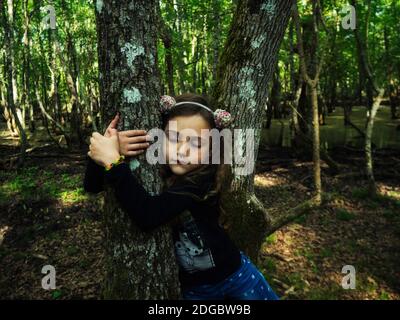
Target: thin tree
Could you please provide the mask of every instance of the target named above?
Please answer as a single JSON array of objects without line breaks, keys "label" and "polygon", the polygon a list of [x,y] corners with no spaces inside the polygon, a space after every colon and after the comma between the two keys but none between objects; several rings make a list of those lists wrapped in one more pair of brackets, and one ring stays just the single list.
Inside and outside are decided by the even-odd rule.
[{"label": "thin tree", "polygon": [[[2,24],[4,29],[5,46],[8,53],[5,60],[7,79],[7,103],[17,126],[20,139],[20,154],[18,162],[19,166],[23,165],[26,153],[27,143],[28,145],[27,138],[24,128],[23,119],[21,115],[21,112],[18,106],[16,78],[14,39],[14,4],[13,0],[8,0],[6,7],[4,0],[0,0],[0,7],[2,20]],[[7,14],[6,15],[6,9],[7,7]]]},{"label": "thin tree", "polygon": [[[368,99],[367,104],[368,109],[364,147],[365,157],[365,170],[368,181],[368,188],[371,195],[377,195],[377,188],[374,175],[372,151],[372,136],[375,117],[380,107],[384,94],[384,88],[379,87],[374,77],[369,57],[368,44],[368,31],[365,32],[365,37],[363,40],[360,34],[357,26],[354,30],[354,32],[357,48],[358,56],[363,73],[366,77],[365,87]],[[368,16],[370,15],[371,9],[371,1],[368,1]],[[373,91],[372,104],[368,101],[370,100],[369,96],[371,91]],[[352,0],[352,5],[357,8],[356,0]],[[368,30],[368,25],[366,25],[366,29]],[[360,13],[360,10],[355,11]]]},{"label": "thin tree", "polygon": [[[300,21],[297,5],[296,3],[293,10],[293,20],[296,28],[298,48],[299,55],[300,69],[303,78],[309,87],[311,99],[312,117],[312,124],[313,162],[315,200],[317,204],[321,204],[322,198],[321,167],[320,162],[320,138],[319,119],[318,96],[318,85],[320,73],[322,66],[322,61],[317,61],[317,57],[312,58],[312,70],[314,71],[314,75],[310,75],[307,69],[307,65],[304,52],[303,37],[301,32]],[[313,8],[313,30],[315,39],[318,41],[317,5],[316,0],[312,0]]]}]

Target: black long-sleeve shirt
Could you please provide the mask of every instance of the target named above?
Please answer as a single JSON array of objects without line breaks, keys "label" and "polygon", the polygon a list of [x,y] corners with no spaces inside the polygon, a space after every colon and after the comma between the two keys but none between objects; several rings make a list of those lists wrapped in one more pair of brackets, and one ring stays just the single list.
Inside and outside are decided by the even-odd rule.
[{"label": "black long-sleeve shirt", "polygon": [[176,257],[178,261],[180,282],[184,289],[195,285],[214,284],[223,280],[239,268],[241,262],[240,251],[232,241],[218,222],[219,212],[216,202],[207,200],[197,201],[203,198],[208,189],[207,184],[187,184],[179,186],[173,186],[158,195],[150,195],[137,180],[126,163],[114,167],[107,172],[89,158],[84,179],[84,189],[89,192],[97,193],[103,190],[104,183],[111,184],[115,191],[115,195],[121,207],[137,225],[143,231],[148,232],[180,215],[180,223],[173,226],[173,237]]}]

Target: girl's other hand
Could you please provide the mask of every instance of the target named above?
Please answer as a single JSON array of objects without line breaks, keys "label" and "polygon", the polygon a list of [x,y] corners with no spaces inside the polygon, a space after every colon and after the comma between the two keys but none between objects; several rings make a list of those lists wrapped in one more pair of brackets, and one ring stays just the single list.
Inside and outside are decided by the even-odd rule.
[{"label": "girl's other hand", "polygon": [[119,132],[119,153],[127,157],[132,157],[140,154],[144,152],[150,145],[147,141],[151,141],[151,137],[148,135],[146,130],[128,130]]},{"label": "girl's other hand", "polygon": [[109,134],[111,135],[108,137],[103,136],[99,133],[95,131],[90,139],[90,143],[88,155],[98,164],[105,167],[105,166],[109,165],[119,158],[120,156],[119,150],[118,133],[117,129],[110,129]]}]

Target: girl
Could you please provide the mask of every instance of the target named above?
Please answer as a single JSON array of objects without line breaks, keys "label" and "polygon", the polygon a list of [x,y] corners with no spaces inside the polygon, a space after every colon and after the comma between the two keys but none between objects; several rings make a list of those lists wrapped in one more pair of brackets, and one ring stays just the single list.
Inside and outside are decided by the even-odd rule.
[{"label": "girl", "polygon": [[[143,231],[151,231],[160,225],[172,222],[175,253],[179,267],[179,277],[184,299],[234,299],[274,300],[278,299],[262,274],[244,253],[236,247],[219,223],[219,194],[224,168],[223,160],[218,164],[211,164],[212,153],[216,150],[212,147],[211,138],[204,129],[221,129],[229,123],[230,114],[223,110],[211,111],[208,97],[192,94],[184,94],[177,97],[163,96],[161,100],[163,129],[167,137],[163,144],[163,151],[167,161],[165,165],[160,165],[165,184],[163,193],[151,196],[142,186],[131,172],[128,164],[122,161],[124,155],[132,157],[142,153],[149,145],[150,137],[142,130],[131,130],[117,133],[118,116],[112,121],[105,134],[93,133],[90,142],[89,160],[85,175],[84,188],[90,192],[102,192],[104,182],[112,185],[117,199],[124,210]],[[191,129],[194,134],[189,140],[182,138],[184,129]],[[210,161],[206,164],[201,161],[208,157]]]}]

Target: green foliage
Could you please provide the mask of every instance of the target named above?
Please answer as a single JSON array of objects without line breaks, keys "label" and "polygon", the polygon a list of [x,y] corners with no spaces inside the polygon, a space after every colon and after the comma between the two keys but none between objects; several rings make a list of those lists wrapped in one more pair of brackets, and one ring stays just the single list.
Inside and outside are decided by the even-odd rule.
[{"label": "green foliage", "polygon": [[10,251],[12,251],[7,248],[3,246],[0,246],[0,262],[1,262],[3,258],[7,256],[9,253],[10,255]]},{"label": "green foliage", "polygon": [[302,215],[298,217],[297,216],[294,220],[294,222],[300,224],[304,224],[306,221],[306,214]]},{"label": "green foliage", "polygon": [[65,203],[72,203],[81,201],[87,198],[82,187],[82,178],[81,174],[75,175],[64,174],[60,177],[50,171],[43,170],[36,167],[27,167],[22,171],[14,175],[7,174],[3,174],[2,179],[4,180],[0,188],[0,203],[5,203],[11,201],[15,197],[24,201],[28,201],[59,200]]},{"label": "green foliage", "polygon": [[71,256],[72,256],[76,255],[79,251],[79,248],[75,246],[68,246],[66,249],[66,253]]},{"label": "green foliage", "polygon": [[[170,31],[172,42],[172,47],[171,51],[174,68],[174,86],[176,91],[182,93],[187,91],[200,93],[210,91],[214,82],[213,66],[216,55],[220,54],[227,37],[228,32],[235,8],[235,2],[231,0],[207,0],[203,1],[191,0],[186,1],[178,0],[175,7],[172,2],[164,1],[160,1],[161,13],[164,22],[168,27]],[[162,41],[158,41],[159,66],[164,84],[167,84],[167,79],[165,59],[167,51]],[[168,92],[168,88],[164,89]],[[214,50],[218,51],[216,54]]]},{"label": "green foliage", "polygon": [[323,259],[324,258],[332,257],[334,254],[333,250],[331,248],[327,247],[324,248],[323,247],[320,253],[320,255]]},{"label": "green foliage", "polygon": [[343,292],[343,288],[342,288],[338,285],[335,286],[326,288],[316,288],[311,290],[307,297],[307,299],[314,300],[338,300]]},{"label": "green foliage", "polygon": [[[14,60],[24,62],[15,64],[15,73],[18,96],[17,100],[29,110],[37,98],[37,93],[45,108],[56,121],[65,124],[65,131],[69,134],[74,130],[71,119],[72,111],[72,96],[68,81],[70,75],[74,80],[80,107],[80,124],[82,128],[96,118],[101,119],[98,104],[99,95],[98,80],[97,39],[95,9],[95,2],[78,0],[64,1],[54,1],[47,3],[54,7],[57,22],[56,29],[45,29],[43,23],[49,13],[40,9],[46,4],[37,1],[27,0],[27,8],[14,0],[13,9]],[[170,93],[167,85],[169,77],[167,59],[170,53],[173,86],[176,93],[189,92],[210,93],[214,86],[218,64],[226,57],[221,54],[226,42],[236,8],[237,1],[229,0],[184,0],[169,1],[161,0],[160,5],[160,13],[165,29],[161,27],[157,43],[158,57],[157,61],[165,92]],[[328,101],[334,92],[341,98],[353,96],[360,84],[358,75],[359,71],[354,34],[351,30],[342,29],[341,20],[344,15],[341,11],[343,7],[348,5],[348,1],[321,1],[324,26],[318,25],[318,55],[324,58],[325,62],[321,73],[320,88],[324,99]],[[381,0],[372,2],[370,18],[366,19],[368,12],[366,2],[357,3],[357,16],[360,23],[357,27],[362,35],[368,30],[368,43],[371,65],[379,83],[386,87],[390,85],[398,88],[400,79],[398,73],[400,57],[400,44],[397,40],[399,27],[400,1]],[[296,35],[292,28],[288,28],[281,46],[279,57],[279,85],[282,97],[286,98],[293,94],[295,90],[293,86],[298,76],[299,60],[294,47],[297,42]],[[298,2],[302,26],[311,25],[313,20],[311,2]],[[6,97],[6,76],[4,72],[0,74],[0,91]],[[26,30],[28,30],[29,48],[25,48],[21,41]],[[25,92],[26,88],[24,74],[29,76],[29,92]],[[392,66],[391,79],[388,78],[388,66]],[[4,45],[0,52],[2,57],[6,53]],[[26,25],[24,18],[27,13],[30,19]],[[0,33],[0,41],[4,42],[4,33]],[[168,47],[166,37],[171,40]],[[29,61],[29,73],[26,69],[27,65]],[[238,55],[243,51],[237,48]],[[0,202],[4,195],[0,193]],[[289,37],[292,29],[293,38]],[[95,103],[91,104],[91,97]]]},{"label": "green foliage", "polygon": [[265,269],[265,274],[268,274],[275,273],[277,269],[275,262],[272,258],[268,258],[268,256],[264,261],[263,265]]},{"label": "green foliage", "polygon": [[363,200],[368,198],[369,197],[369,193],[367,189],[365,188],[354,188],[352,191],[352,197],[359,200]]},{"label": "green foliage", "polygon": [[347,221],[353,220],[355,217],[355,215],[354,214],[350,212],[345,209],[341,208],[340,208],[336,210],[336,216],[338,220]]},{"label": "green foliage", "polygon": [[384,290],[380,293],[379,300],[390,300],[390,298],[389,294],[385,291]]},{"label": "green foliage", "polygon": [[53,299],[57,299],[61,298],[63,294],[61,290],[57,289],[51,292],[51,296]]},{"label": "green foliage", "polygon": [[296,291],[297,290],[303,291],[305,289],[306,285],[306,283],[300,273],[291,273],[291,274],[287,276],[287,281],[290,285],[295,287]]},{"label": "green foliage", "polygon": [[273,244],[277,242],[277,237],[276,233],[274,233],[270,235],[266,238],[266,243],[269,244]]}]

